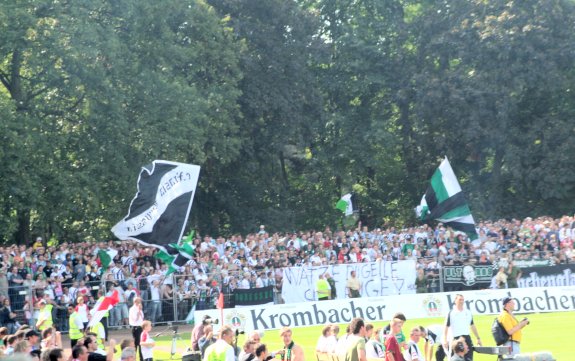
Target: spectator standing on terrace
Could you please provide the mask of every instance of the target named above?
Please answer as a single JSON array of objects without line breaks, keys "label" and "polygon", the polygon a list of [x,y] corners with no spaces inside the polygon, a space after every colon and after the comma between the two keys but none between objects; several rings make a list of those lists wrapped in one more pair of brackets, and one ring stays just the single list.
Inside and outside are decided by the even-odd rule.
[{"label": "spectator standing on terrace", "polygon": [[3,326],[7,328],[9,334],[14,334],[16,330],[16,314],[13,310],[10,303],[10,299],[6,298],[3,303],[3,307],[0,310],[0,318]]},{"label": "spectator standing on terrace", "polygon": [[7,278],[5,269],[1,268],[3,269],[0,269],[0,295],[6,297],[10,296],[9,295],[9,283],[8,278]]},{"label": "spectator standing on terrace", "polygon": [[499,289],[503,289],[507,288],[507,281],[508,277],[505,271],[505,267],[500,267],[498,272],[495,277],[496,287]]},{"label": "spectator standing on terrace", "polygon": [[508,288],[518,288],[518,280],[522,277],[522,273],[519,267],[515,266],[513,261],[510,261],[506,272],[507,274],[507,284]]},{"label": "spectator standing on terrace", "polygon": [[348,290],[348,294],[350,298],[360,298],[361,296],[360,289],[361,291],[361,281],[356,277],[356,273],[355,271],[351,271],[350,276],[347,281],[346,286]]},{"label": "spectator standing on terrace", "polygon": [[332,300],[337,298],[337,292],[336,288],[335,281],[332,276],[328,273],[326,272],[324,276],[330,287],[330,299],[332,299]]}]

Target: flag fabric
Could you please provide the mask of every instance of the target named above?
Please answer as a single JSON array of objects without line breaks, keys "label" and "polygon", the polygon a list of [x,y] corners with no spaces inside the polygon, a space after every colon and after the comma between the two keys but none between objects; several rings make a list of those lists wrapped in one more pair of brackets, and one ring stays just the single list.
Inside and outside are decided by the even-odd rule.
[{"label": "flag fabric", "polygon": [[347,216],[352,215],[353,213],[353,207],[351,199],[352,195],[349,193],[345,195],[336,203],[336,204],[335,208],[339,209],[341,211]]},{"label": "flag fabric", "polygon": [[128,215],[112,228],[112,232],[121,240],[135,240],[147,246],[162,248],[171,243],[178,243],[182,237],[194,197],[200,170],[200,166],[161,160],[154,160],[151,164],[144,166],[140,173],[137,184],[137,192],[130,205]]},{"label": "flag fabric", "polygon": [[101,273],[103,273],[108,269],[110,264],[114,258],[115,258],[118,253],[118,251],[114,249],[102,250],[101,248],[98,252],[97,257],[97,263],[100,265],[101,269]]},{"label": "flag fabric", "polygon": [[104,297],[104,298],[97,302],[93,308],[90,312],[92,316],[88,324],[88,328],[98,323],[110,309],[111,309],[119,302],[119,298],[118,291],[114,290],[112,294],[109,296]]},{"label": "flag fabric", "polygon": [[436,220],[442,222],[447,226],[465,233],[472,239],[476,239],[478,236],[476,232],[474,220],[467,202],[460,186],[448,160],[446,156],[431,178],[431,183],[421,201],[420,205],[415,209],[417,217],[423,221]]},{"label": "flag fabric", "polygon": [[220,290],[218,299],[216,305],[217,308],[219,309],[223,309],[224,307],[224,295],[222,291]]},{"label": "flag fabric", "polygon": [[188,314],[185,320],[186,323],[189,324],[194,324],[195,320],[194,319],[194,315],[196,307],[196,306],[195,302]]},{"label": "flag fabric", "polygon": [[167,245],[165,251],[163,248],[155,254],[155,257],[159,259],[164,263],[170,265],[166,274],[167,276],[176,271],[179,271],[188,261],[192,259],[195,253],[194,246],[190,243],[185,241],[181,245],[173,244]]}]

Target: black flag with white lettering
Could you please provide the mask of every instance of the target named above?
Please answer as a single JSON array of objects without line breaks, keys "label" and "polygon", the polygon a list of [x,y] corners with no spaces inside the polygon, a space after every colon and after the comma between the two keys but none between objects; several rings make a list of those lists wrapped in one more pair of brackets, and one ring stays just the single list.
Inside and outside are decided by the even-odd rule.
[{"label": "black flag with white lettering", "polygon": [[155,160],[150,164],[142,167],[137,184],[137,192],[129,207],[128,215],[112,228],[112,232],[121,240],[135,240],[143,244],[160,248],[165,250],[170,243],[178,243],[182,238],[193,200],[199,175],[200,166],[160,160]]}]

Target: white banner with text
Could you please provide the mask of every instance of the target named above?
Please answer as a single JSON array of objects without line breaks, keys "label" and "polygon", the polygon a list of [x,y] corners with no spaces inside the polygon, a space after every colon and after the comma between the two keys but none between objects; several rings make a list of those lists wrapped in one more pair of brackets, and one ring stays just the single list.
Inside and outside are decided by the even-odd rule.
[{"label": "white banner with text", "polygon": [[[501,302],[506,296],[516,299],[516,313],[552,312],[575,311],[575,286],[565,287],[469,291],[429,294],[416,294],[323,301],[315,301],[295,304],[265,305],[223,310],[223,323],[246,332],[257,330],[269,330],[278,329],[285,326],[296,327],[323,325],[328,323],[341,324],[349,323],[354,317],[361,317],[368,322],[388,322],[394,313],[403,312],[408,319],[444,317],[453,306],[456,294],[464,294],[466,307],[475,315],[489,315],[501,313]],[[222,317],[219,309],[197,311],[193,314],[196,322],[200,322],[206,314],[215,319]]]},{"label": "white banner with text", "polygon": [[282,296],[285,303],[307,302],[317,300],[316,285],[320,275],[328,273],[334,278],[337,294],[337,299],[347,299],[346,281],[350,276],[351,271],[355,271],[362,286],[360,293],[362,297],[372,297],[403,294],[415,294],[416,269],[414,260],[405,261],[383,261],[364,263],[344,264],[338,265],[294,267],[284,268],[283,273]]}]

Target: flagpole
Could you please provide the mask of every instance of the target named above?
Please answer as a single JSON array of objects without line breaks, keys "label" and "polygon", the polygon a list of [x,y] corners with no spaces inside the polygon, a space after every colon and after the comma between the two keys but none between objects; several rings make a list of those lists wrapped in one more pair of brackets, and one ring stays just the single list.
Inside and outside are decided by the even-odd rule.
[{"label": "flagpole", "polygon": [[220,309],[220,318],[222,326],[223,328],[224,314],[224,300],[223,289],[224,288],[220,287],[220,293],[218,297],[217,307]]}]

